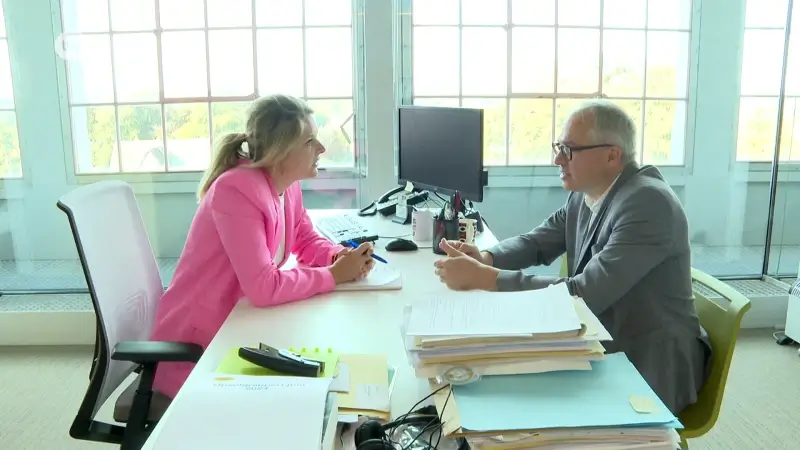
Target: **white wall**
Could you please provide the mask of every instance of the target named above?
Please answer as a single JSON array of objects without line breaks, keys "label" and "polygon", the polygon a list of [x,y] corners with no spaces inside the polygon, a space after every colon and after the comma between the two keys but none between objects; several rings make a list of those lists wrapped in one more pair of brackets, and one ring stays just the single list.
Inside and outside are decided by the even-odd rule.
[{"label": "white wall", "polygon": [[[664,168],[664,173],[683,201],[688,214],[694,243],[705,245],[762,245],[766,235],[769,167],[732,162],[736,139],[744,0],[704,0],[696,17],[693,42],[692,92],[687,147],[689,158],[687,168]],[[25,180],[0,182],[0,259],[40,260],[76,258],[65,219],[55,206],[58,197],[78,185],[65,158],[64,129],[68,124],[62,62],[55,56],[53,19],[59,16],[49,0],[4,1],[17,105],[20,142],[23,151]],[[365,1],[363,52],[367,68],[357,90],[364,92],[361,120],[365,127],[365,137],[359,145],[367,151],[366,178],[323,180],[310,183],[306,195],[310,208],[350,207],[367,202],[393,185],[395,102],[399,95],[398,44],[392,40],[397,30],[392,2]],[[500,238],[530,229],[563,203],[566,196],[552,170],[519,168],[514,171],[492,171],[482,211]],[[179,254],[196,204],[194,198],[195,181],[190,179],[172,183],[139,182],[135,185],[155,251],[159,256],[174,257]],[[775,219],[775,243],[800,245],[800,203],[798,173],[791,167],[782,170]]]}]

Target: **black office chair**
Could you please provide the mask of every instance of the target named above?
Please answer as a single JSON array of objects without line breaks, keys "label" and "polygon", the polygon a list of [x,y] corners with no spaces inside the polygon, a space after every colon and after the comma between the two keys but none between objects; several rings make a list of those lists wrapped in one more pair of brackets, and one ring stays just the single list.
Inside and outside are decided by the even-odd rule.
[{"label": "black office chair", "polygon": [[[191,343],[148,341],[152,328],[157,303],[163,292],[163,285],[134,194],[129,184],[118,181],[103,181],[76,189],[60,199],[57,205],[67,216],[97,318],[96,345],[88,388],[69,432],[74,439],[117,444],[124,450],[140,449],[172,400],[151,389],[158,362],[197,362],[204,351],[201,346]],[[115,401],[114,420],[126,426],[95,421],[96,412],[133,371],[139,375]]]}]

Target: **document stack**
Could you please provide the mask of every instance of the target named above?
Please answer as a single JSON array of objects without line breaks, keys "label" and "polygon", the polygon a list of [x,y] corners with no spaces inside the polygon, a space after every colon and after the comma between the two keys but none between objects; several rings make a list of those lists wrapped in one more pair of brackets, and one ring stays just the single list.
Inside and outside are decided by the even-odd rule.
[{"label": "document stack", "polygon": [[572,298],[563,282],[541,290],[520,292],[450,292],[406,307],[402,332],[407,355],[417,377],[457,383],[473,381],[483,376],[523,374],[570,370],[592,370],[591,361],[603,360],[605,350],[600,341],[610,341],[611,337],[582,300]]},{"label": "document stack", "polygon": [[571,371],[486,377],[474,383],[458,385],[431,386],[436,389],[434,397],[443,427],[443,434],[449,437],[464,437],[473,450],[526,449],[546,450],[575,449],[655,449],[672,450],[680,448],[678,430],[682,425],[660,400],[623,353],[606,355],[605,360],[593,362],[593,371]]}]

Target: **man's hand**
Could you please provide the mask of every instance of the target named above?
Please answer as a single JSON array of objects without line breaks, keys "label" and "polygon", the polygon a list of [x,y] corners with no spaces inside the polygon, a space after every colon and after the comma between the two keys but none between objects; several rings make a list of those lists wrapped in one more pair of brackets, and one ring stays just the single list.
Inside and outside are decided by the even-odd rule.
[{"label": "man's hand", "polygon": [[439,276],[440,281],[446,284],[450,289],[457,290],[471,290],[475,289],[486,290],[495,290],[498,271],[495,269],[482,263],[476,259],[451,246],[447,241],[443,241],[439,246],[447,254],[447,258],[439,260],[434,263],[436,276]]},{"label": "man's hand", "polygon": [[491,266],[493,261],[492,255],[487,252],[481,252],[477,246],[473,244],[469,244],[456,240],[448,240],[442,239],[439,244],[440,249],[446,252],[448,251],[443,247],[446,245],[486,265]]}]

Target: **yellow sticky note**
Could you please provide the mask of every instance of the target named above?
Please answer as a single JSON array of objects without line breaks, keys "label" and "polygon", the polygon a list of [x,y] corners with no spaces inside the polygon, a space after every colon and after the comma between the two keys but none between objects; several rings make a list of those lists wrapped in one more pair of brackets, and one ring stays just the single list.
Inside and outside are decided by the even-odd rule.
[{"label": "yellow sticky note", "polygon": [[654,413],[658,411],[658,407],[652,398],[648,397],[640,396],[630,396],[629,401],[631,405],[636,412],[646,414],[650,413]]}]

